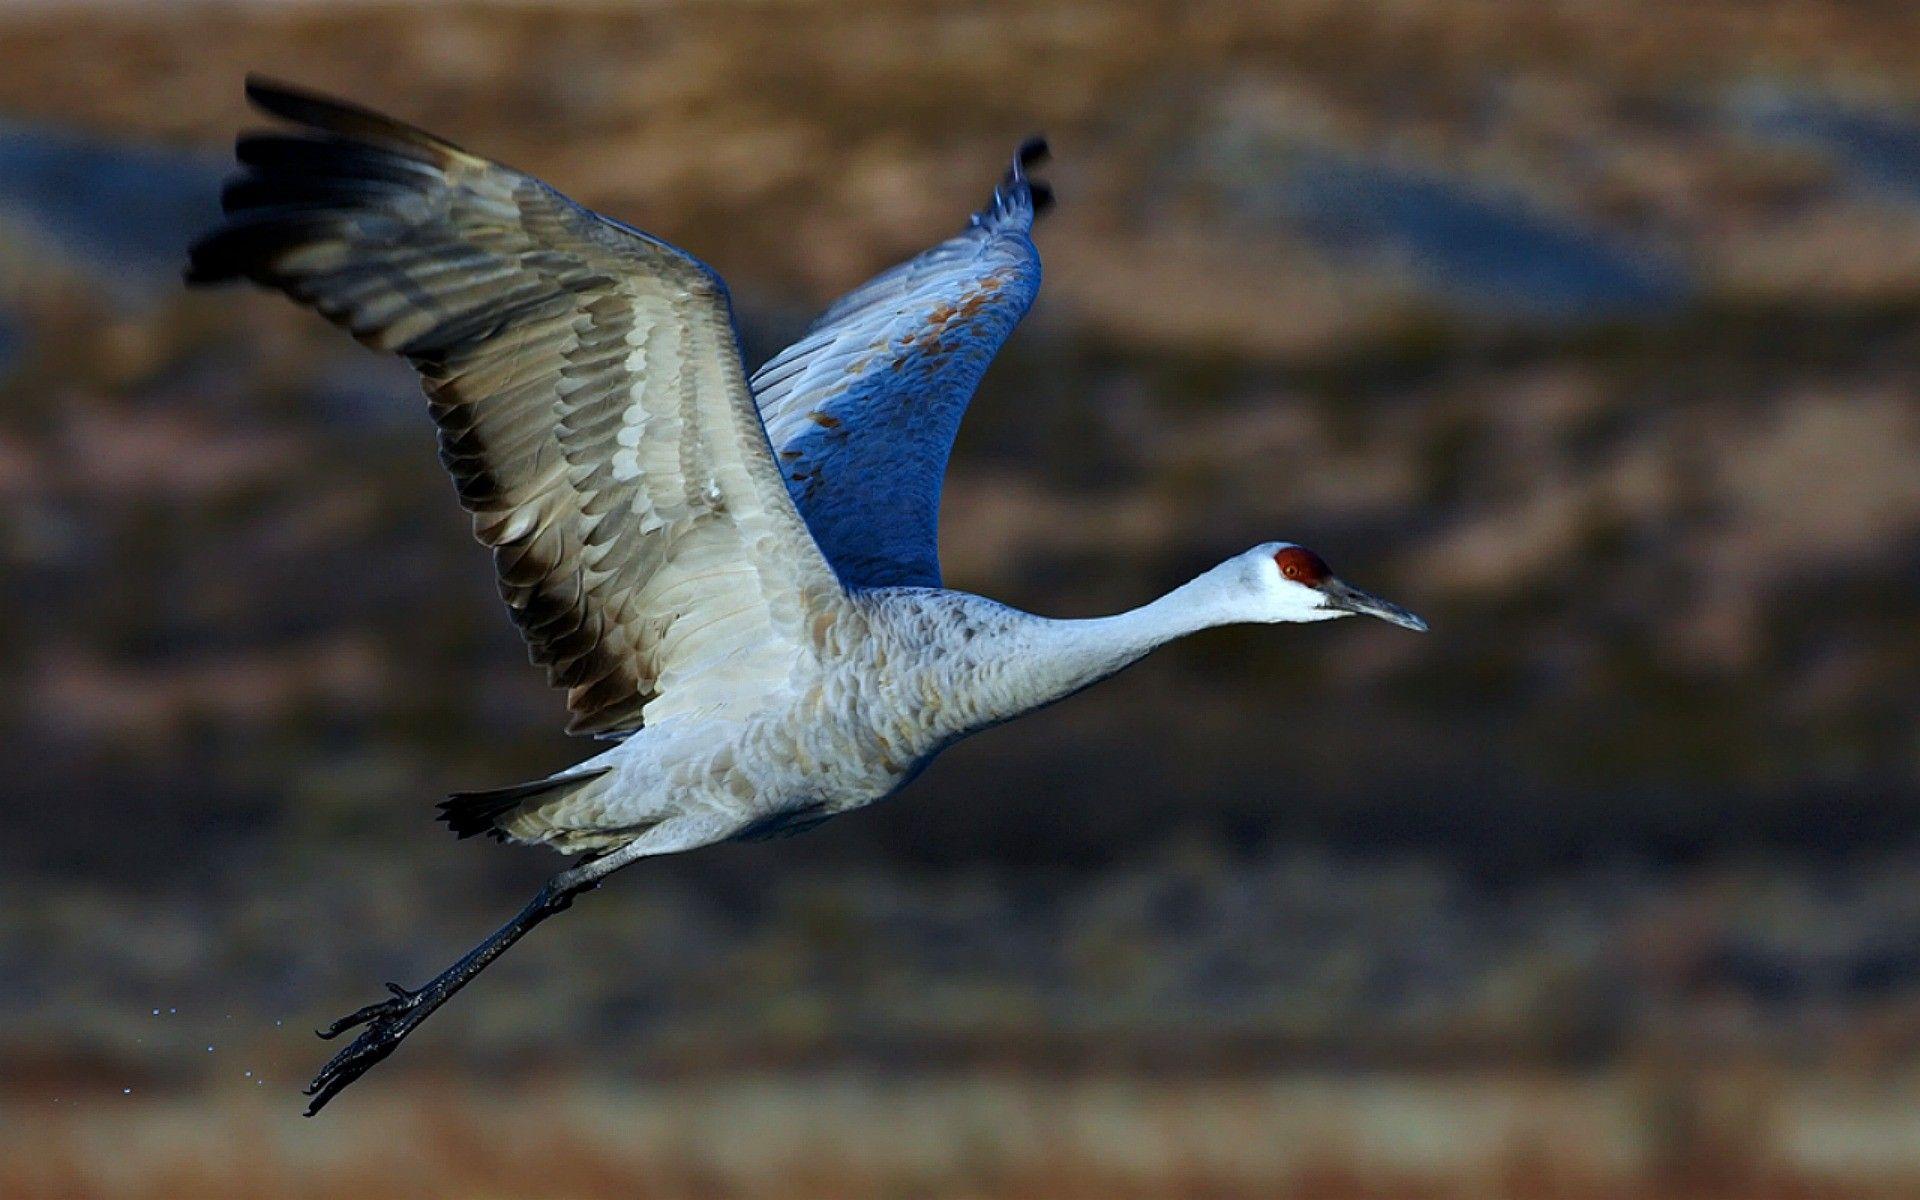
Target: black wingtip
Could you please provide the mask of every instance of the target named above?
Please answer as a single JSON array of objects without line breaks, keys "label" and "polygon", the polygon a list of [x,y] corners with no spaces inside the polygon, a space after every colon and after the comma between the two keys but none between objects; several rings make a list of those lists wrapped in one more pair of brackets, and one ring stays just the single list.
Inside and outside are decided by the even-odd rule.
[{"label": "black wingtip", "polygon": [[298,85],[251,72],[245,78],[245,96],[254,107],[270,115],[336,137],[370,140],[387,148],[406,147],[427,160],[440,161],[466,154],[458,146],[433,134],[369,108]]},{"label": "black wingtip", "polygon": [[248,102],[263,112],[300,124],[318,124],[330,114],[349,113],[365,116],[377,116],[361,106],[325,94],[307,87],[250,71],[245,77],[244,90]]},{"label": "black wingtip", "polygon": [[1017,148],[1008,179],[1009,184],[1027,183],[1029,189],[1035,214],[1040,215],[1053,207],[1055,199],[1052,187],[1047,183],[1030,179],[1028,173],[1051,156],[1050,146],[1044,135],[1035,134],[1025,139]]},{"label": "black wingtip", "polygon": [[244,93],[250,102],[266,111],[272,112],[272,106],[282,96],[298,96],[314,98],[314,93],[297,85],[257,72],[249,71],[244,78]]},{"label": "black wingtip", "polygon": [[1035,217],[1051,208],[1055,201],[1054,192],[1048,184],[1030,178],[1029,171],[1050,157],[1050,148],[1046,137],[1036,134],[1023,140],[1018,146],[1001,184],[996,188],[992,203],[975,217],[977,222],[993,223],[1029,208]]},{"label": "black wingtip", "polygon": [[1025,139],[1017,148],[1014,161],[1013,176],[1017,178],[1024,177],[1025,172],[1050,157],[1050,146],[1044,135],[1035,134]]},{"label": "black wingtip", "polygon": [[343,114],[361,117],[376,116],[368,110],[302,86],[250,71],[245,77],[244,92],[249,103],[264,113],[306,126],[317,128],[327,128],[338,123]]}]

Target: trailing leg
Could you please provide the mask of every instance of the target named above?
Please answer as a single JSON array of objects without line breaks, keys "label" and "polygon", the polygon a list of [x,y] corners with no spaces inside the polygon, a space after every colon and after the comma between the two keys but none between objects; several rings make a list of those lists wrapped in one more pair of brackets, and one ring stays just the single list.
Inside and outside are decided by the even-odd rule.
[{"label": "trailing leg", "polygon": [[631,860],[627,855],[612,855],[569,869],[552,878],[518,914],[445,971],[416,991],[388,983],[393,998],[364,1007],[319,1031],[320,1037],[330,1039],[358,1026],[367,1026],[354,1040],[322,1067],[303,1093],[313,1098],[304,1114],[311,1117],[358,1078],[391,1053],[427,1017],[531,929],[549,917],[568,908],[577,894],[594,888],[611,871]]}]

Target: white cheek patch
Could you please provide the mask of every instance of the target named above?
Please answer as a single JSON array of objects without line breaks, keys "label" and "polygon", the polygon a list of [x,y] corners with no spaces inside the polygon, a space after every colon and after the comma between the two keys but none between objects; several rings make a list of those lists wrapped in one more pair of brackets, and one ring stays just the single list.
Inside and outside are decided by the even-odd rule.
[{"label": "white cheek patch", "polygon": [[1289,622],[1312,622],[1331,619],[1348,614],[1342,610],[1324,607],[1327,597],[1319,590],[1281,576],[1271,587],[1270,592],[1278,619]]}]

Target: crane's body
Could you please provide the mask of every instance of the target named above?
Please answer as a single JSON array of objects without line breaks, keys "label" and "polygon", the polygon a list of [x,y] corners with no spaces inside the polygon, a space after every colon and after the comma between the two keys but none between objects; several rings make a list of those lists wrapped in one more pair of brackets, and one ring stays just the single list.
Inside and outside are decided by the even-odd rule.
[{"label": "crane's body", "polygon": [[635,855],[673,852],[732,838],[754,839],[792,833],[891,795],[914,777],[935,755],[961,737],[1019,714],[1084,684],[1078,674],[1101,669],[1097,663],[1017,663],[1040,619],[977,596],[935,589],[885,588],[854,593],[842,610],[821,623],[818,651],[780,681],[763,682],[752,701],[718,722],[696,713],[648,724],[560,778],[581,781],[503,813],[496,828],[511,841],[545,843],[566,852],[626,849]]},{"label": "crane's body", "polygon": [[249,81],[249,98],[307,132],[243,136],[236,153],[248,170],[222,193],[228,220],[193,248],[192,282],[245,278],[279,289],[421,372],[447,465],[533,658],[566,693],[573,732],[614,738],[610,748],[543,781],[452,797],[440,807],[453,831],[582,854],[511,921],[431,982],[338,1020],[322,1036],[367,1026],[310,1085],[312,1116],[527,931],[633,860],[729,840],[784,836],[894,794],[952,742],[1093,685],[1172,639],[1222,624],[1315,622],[1360,612],[1420,630],[1418,617],[1337,580],[1313,552],[1282,541],[1254,547],[1145,606],[1107,618],[1056,621],[941,586],[935,535],[946,459],[973,388],[1038,291],[1041,267],[1029,231],[1051,194],[1025,174],[1045,146],[1023,144],[1000,187],[960,233],[836,300],[799,342],[746,376],[724,286],[706,265],[655,237],[586,210],[534,179],[365,109],[263,81]]}]

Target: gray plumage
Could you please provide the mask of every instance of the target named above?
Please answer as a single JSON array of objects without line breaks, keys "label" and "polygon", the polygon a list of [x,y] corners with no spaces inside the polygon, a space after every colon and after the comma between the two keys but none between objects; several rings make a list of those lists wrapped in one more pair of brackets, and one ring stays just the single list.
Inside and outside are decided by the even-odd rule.
[{"label": "gray plumage", "polygon": [[545,781],[455,797],[442,807],[452,828],[591,856],[554,879],[521,915],[427,987],[361,1010],[329,1029],[368,1028],[314,1080],[312,1113],[380,1058],[521,934],[617,868],[647,855],[791,833],[892,794],[952,742],[1087,687],[1173,638],[1221,623],[1315,621],[1361,612],[1420,629],[1418,618],[1336,580],[1313,553],[1280,541],[1253,548],[1147,606],[1106,619],[1058,622],[941,586],[935,541],[942,474],[963,412],[988,363],[1035,298],[1041,266],[1029,233],[1049,194],[1027,176],[1045,145],[1023,144],[1000,186],[962,232],[835,301],[799,342],[747,377],[724,284],[702,262],[656,238],[584,209],[537,180],[383,116],[295,89],[251,79],[250,99],[305,130],[245,136],[237,150],[246,171],[222,194],[227,220],[192,249],[191,281],[245,278],[281,290],[377,348],[404,356],[422,375],[445,462],[533,658],[566,693],[572,731],[614,737],[604,752]]}]

